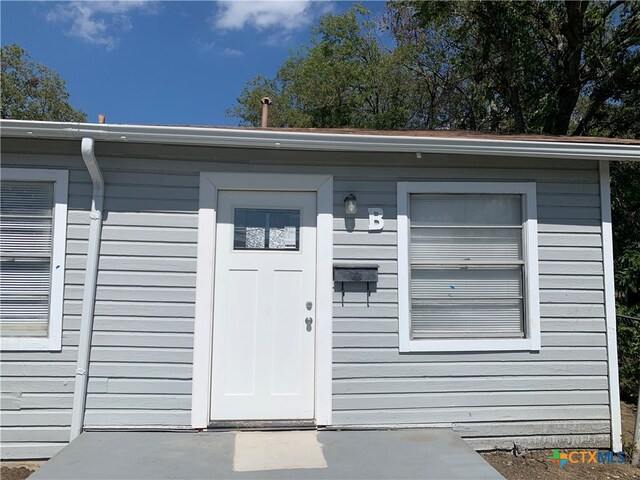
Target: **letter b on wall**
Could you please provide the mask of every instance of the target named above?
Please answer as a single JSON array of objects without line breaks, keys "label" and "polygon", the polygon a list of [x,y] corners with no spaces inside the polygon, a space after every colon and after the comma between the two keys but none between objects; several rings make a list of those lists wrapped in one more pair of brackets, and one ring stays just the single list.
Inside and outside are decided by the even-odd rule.
[{"label": "letter b on wall", "polygon": [[369,218],[369,231],[380,231],[384,229],[383,208],[368,208]]}]

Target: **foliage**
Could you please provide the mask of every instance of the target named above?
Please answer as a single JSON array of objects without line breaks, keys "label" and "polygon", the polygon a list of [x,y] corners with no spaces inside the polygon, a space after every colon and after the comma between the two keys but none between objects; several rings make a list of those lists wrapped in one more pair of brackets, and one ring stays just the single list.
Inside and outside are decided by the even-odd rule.
[{"label": "foliage", "polygon": [[358,5],[342,15],[326,15],[320,19],[311,42],[285,60],[273,80],[259,76],[247,83],[230,115],[238,117],[244,125],[259,125],[260,111],[259,97],[268,94],[273,101],[272,126],[309,127],[342,127],[392,129],[465,129],[489,131],[589,135],[640,136],[640,96],[637,86],[640,82],[640,0],[623,1],[574,1],[546,0],[537,2],[464,0],[455,2],[388,1],[384,17],[376,24],[369,11]]},{"label": "foliage", "polygon": [[228,111],[228,115],[238,117],[244,125],[260,125],[260,97],[267,96],[274,100],[269,115],[269,125],[279,127],[337,127],[391,129],[406,128],[410,124],[413,113],[411,106],[413,93],[410,72],[403,68],[397,53],[386,48],[377,36],[376,25],[370,18],[370,12],[359,5],[354,5],[349,11],[341,15],[330,14],[322,17],[314,30],[312,42],[286,60],[273,79],[258,76],[248,82],[240,95],[236,107]]},{"label": "foliage", "polygon": [[[614,239],[614,262],[617,298],[617,314],[640,318],[640,164],[613,163],[611,171],[612,185],[612,219]],[[640,377],[640,320],[627,320],[621,317],[618,322],[618,347],[620,387],[622,398],[632,401],[637,399]]]},{"label": "foliage", "polygon": [[637,449],[636,444],[632,436],[627,435],[623,433],[621,437],[622,441],[622,451],[625,457],[630,462],[632,458],[638,450]]},{"label": "foliage", "polygon": [[625,400],[633,402],[637,401],[640,378],[640,320],[627,320],[623,318],[619,318],[617,330],[618,338],[619,376],[621,398]]},{"label": "foliage", "polygon": [[[547,0],[535,2],[502,1],[412,2],[389,2],[387,9],[390,29],[399,44],[416,46],[415,64],[433,69],[433,62],[423,57],[434,52],[443,58],[445,64],[434,67],[451,71],[450,76],[460,87],[452,102],[467,105],[466,114],[477,129],[558,134],[582,134],[623,111],[627,118],[624,123],[639,123],[637,104],[637,86],[640,82],[640,1],[575,1]],[[442,39],[437,43],[430,41],[435,35]],[[405,20],[408,15],[415,19],[411,23]]]},{"label": "foliage", "polygon": [[86,114],[72,107],[67,101],[69,96],[65,83],[56,72],[45,66],[31,60],[27,52],[16,44],[2,46],[1,53],[1,117],[14,119],[60,121],[86,121]]},{"label": "foliage", "polygon": [[613,228],[616,290],[618,295],[618,314],[640,317],[640,163],[612,163],[611,168],[612,212],[612,222]]}]

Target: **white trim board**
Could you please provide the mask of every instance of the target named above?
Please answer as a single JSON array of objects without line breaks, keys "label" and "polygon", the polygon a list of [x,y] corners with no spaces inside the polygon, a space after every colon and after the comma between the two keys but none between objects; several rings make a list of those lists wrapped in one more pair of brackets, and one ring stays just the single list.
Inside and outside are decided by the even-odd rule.
[{"label": "white trim board", "polygon": [[603,264],[607,349],[608,376],[609,382],[609,402],[611,421],[611,442],[613,451],[618,452],[622,450],[622,440],[618,364],[615,295],[612,227],[611,218],[610,182],[609,161],[599,161],[600,200],[601,204],[601,217]]},{"label": "white trim board", "polygon": [[1,168],[1,176],[2,180],[25,181],[45,181],[54,183],[53,204],[54,204],[53,215],[52,253],[51,264],[51,282],[49,296],[49,329],[47,337],[3,337],[0,342],[0,350],[15,351],[60,351],[62,347],[62,328],[65,275],[65,266],[68,196],[68,170],[49,169],[13,168]]},{"label": "white trim board", "polygon": [[332,294],[333,224],[333,176],[321,175],[201,172],[198,223],[197,273],[195,317],[191,423],[193,428],[202,429],[209,425],[210,417],[211,365],[213,337],[213,312],[217,199],[219,190],[309,191],[317,191],[316,295],[316,348],[315,371],[315,420],[317,425],[331,425],[332,363]]},{"label": "white trim board", "polygon": [[[398,182],[397,192],[398,278],[399,342],[399,352],[452,352],[475,351],[539,351],[541,347],[538,264],[537,216],[536,182],[480,182],[434,181],[432,182]],[[432,339],[411,340],[410,331],[411,318],[410,279],[410,202],[409,198],[411,193],[454,193],[519,194],[524,196],[524,227],[525,249],[524,253],[525,267],[525,302],[526,338]]]}]

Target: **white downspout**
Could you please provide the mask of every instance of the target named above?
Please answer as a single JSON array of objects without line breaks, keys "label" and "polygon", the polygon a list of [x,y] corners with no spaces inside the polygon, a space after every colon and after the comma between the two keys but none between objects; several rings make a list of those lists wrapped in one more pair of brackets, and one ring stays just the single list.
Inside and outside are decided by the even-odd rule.
[{"label": "white downspout", "polygon": [[93,183],[93,192],[87,255],[85,280],[83,296],[77,364],[75,379],[73,405],[70,436],[70,442],[79,436],[83,429],[87,395],[88,375],[95,303],[102,224],[102,213],[104,197],[104,180],[94,153],[94,138],[82,138],[81,153]]}]

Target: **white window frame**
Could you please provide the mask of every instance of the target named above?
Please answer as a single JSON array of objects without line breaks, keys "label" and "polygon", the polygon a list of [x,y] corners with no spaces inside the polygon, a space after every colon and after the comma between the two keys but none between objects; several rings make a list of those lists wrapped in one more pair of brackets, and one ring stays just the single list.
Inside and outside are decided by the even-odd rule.
[{"label": "white window frame", "polygon": [[[541,346],[538,265],[537,214],[536,182],[398,182],[397,189],[398,267],[399,321],[399,352],[448,352],[471,351],[539,351]],[[523,251],[525,269],[524,282],[525,307],[524,312],[525,338],[493,338],[411,339],[410,239],[410,195],[415,193],[458,194],[518,194],[524,196],[523,207],[523,236],[524,240]]]},{"label": "white window frame", "polygon": [[66,237],[67,225],[68,179],[68,170],[17,168],[1,168],[1,179],[9,181],[45,181],[54,183],[53,198],[53,221],[51,277],[48,328],[48,337],[0,337],[0,350],[7,351],[60,351],[62,346],[62,329],[65,270]]}]

